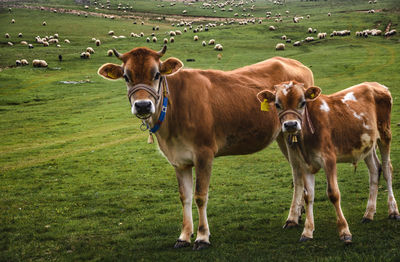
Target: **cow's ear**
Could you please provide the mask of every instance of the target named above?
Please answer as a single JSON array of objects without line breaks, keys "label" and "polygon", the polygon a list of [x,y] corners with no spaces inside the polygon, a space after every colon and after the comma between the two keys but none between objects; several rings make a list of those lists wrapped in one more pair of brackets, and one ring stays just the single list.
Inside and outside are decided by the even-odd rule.
[{"label": "cow's ear", "polygon": [[307,88],[304,95],[305,95],[305,99],[308,101],[313,101],[318,98],[321,93],[321,89],[319,87],[313,86],[308,88]]},{"label": "cow's ear", "polygon": [[257,97],[261,104],[262,103],[263,103],[265,99],[268,103],[275,102],[276,97],[274,93],[268,90],[264,90],[260,92],[257,95]]},{"label": "cow's ear", "polygon": [[175,58],[168,58],[168,59],[161,63],[160,70],[161,75],[170,75],[175,73],[179,71],[183,66],[183,64],[179,59]]},{"label": "cow's ear", "polygon": [[110,63],[106,63],[99,68],[98,73],[101,76],[109,80],[116,80],[122,77],[123,77],[124,72],[123,71],[122,66]]}]

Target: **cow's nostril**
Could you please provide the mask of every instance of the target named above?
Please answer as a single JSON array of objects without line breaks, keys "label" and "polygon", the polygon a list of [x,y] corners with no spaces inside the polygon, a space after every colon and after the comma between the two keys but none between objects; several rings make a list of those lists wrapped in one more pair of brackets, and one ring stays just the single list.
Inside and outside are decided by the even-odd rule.
[{"label": "cow's nostril", "polygon": [[288,121],[284,123],[284,127],[287,129],[293,129],[297,128],[297,121]]},{"label": "cow's nostril", "polygon": [[151,109],[151,102],[149,101],[137,101],[139,102],[135,102],[135,106],[136,110],[139,114],[145,114],[150,113]]}]

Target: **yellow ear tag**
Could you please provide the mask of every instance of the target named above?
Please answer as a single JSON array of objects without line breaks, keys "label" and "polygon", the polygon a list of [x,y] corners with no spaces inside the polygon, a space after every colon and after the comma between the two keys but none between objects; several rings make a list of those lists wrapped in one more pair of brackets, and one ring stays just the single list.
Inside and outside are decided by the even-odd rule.
[{"label": "yellow ear tag", "polygon": [[312,100],[315,96],[315,95],[313,92],[310,96]]},{"label": "yellow ear tag", "polygon": [[109,77],[113,79],[115,79],[115,75],[111,72],[109,72],[107,73],[108,77]]},{"label": "yellow ear tag", "polygon": [[263,99],[265,100],[261,103],[261,111],[269,111],[269,102],[268,104],[267,99]]},{"label": "yellow ear tag", "polygon": [[166,74],[171,74],[172,73],[172,69],[169,69],[169,70],[164,73]]}]

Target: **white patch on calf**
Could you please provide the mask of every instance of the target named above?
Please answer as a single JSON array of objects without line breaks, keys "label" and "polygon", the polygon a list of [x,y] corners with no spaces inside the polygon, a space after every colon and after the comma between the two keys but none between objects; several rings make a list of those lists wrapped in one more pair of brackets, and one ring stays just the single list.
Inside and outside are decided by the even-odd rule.
[{"label": "white patch on calf", "polygon": [[354,117],[360,120],[362,120],[362,116],[364,116],[364,113],[357,114],[354,110],[353,113]]},{"label": "white patch on calf", "polygon": [[329,106],[328,105],[325,100],[321,99],[322,103],[320,107],[321,112],[322,111],[329,112],[330,110]]},{"label": "white patch on calf", "polygon": [[365,124],[366,123],[363,123],[363,127],[366,129],[371,130],[371,127],[370,126]]},{"label": "white patch on calf", "polygon": [[340,100],[344,103],[346,103],[346,101],[357,101],[355,97],[353,92],[350,92],[346,94],[343,99]]},{"label": "white patch on calf", "polygon": [[293,87],[293,82],[292,81],[288,84],[284,84],[284,89],[282,91],[285,96],[286,96],[290,88]]}]

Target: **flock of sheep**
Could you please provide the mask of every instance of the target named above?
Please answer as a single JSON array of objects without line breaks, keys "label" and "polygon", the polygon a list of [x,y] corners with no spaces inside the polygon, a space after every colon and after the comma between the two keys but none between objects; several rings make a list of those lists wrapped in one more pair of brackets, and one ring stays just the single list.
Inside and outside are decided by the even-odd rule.
[{"label": "flock of sheep", "polygon": [[[194,26],[194,22],[181,21],[170,25],[174,27],[183,27],[183,30],[173,30],[165,32],[165,36],[162,41],[165,44],[175,42],[175,37],[187,32],[191,30],[195,34],[192,39],[196,42],[199,41],[198,33],[209,31],[213,27],[229,25],[236,23],[239,25],[256,24],[262,24],[263,20],[254,18],[254,17],[242,20],[226,19],[225,22],[218,23],[210,23]],[[234,11],[232,7],[241,8],[245,13],[247,10],[244,4],[255,3],[255,0],[243,1],[228,0],[223,2],[211,1],[202,3],[202,8],[207,9],[218,9],[229,12]],[[317,29],[308,28],[307,34],[316,34],[315,37],[310,35],[301,40],[293,41],[285,35],[281,35],[281,40],[286,42],[277,43],[274,50],[285,50],[285,44],[292,43],[296,47],[300,46],[304,43],[311,42],[316,39],[326,39],[328,34],[325,32],[318,32]],[[388,28],[385,33],[377,29],[367,29],[354,33],[357,37],[380,36],[383,34],[386,38],[395,34],[397,30]],[[57,47],[61,47],[58,34],[43,37],[35,36],[35,42],[47,47],[53,44]],[[129,37],[138,38],[144,38],[146,42],[159,42],[155,32],[160,30],[159,26],[153,26],[153,33],[146,38],[144,32],[136,33],[132,32]],[[266,10],[266,21],[274,20],[276,22],[283,22],[284,17],[279,12],[273,16],[272,12]],[[203,40],[200,44],[204,47],[208,45],[214,45],[214,50],[223,51],[223,47],[221,43],[216,43],[215,38],[208,41]],[[95,52],[92,47],[87,47],[86,50],[80,53],[80,58],[85,59],[89,59]],[[339,36],[347,36],[351,34],[350,30],[343,30],[339,31],[334,31],[330,33],[330,37]],[[110,9],[110,0],[107,0],[105,4],[95,1],[93,3],[95,9],[104,8]],[[32,65],[36,67],[47,67],[46,61],[37,59],[32,61]],[[128,37],[121,35],[117,36],[112,30],[107,33],[113,39],[123,39]],[[15,65],[21,66],[30,64],[24,59],[17,59]],[[124,6],[120,3],[117,8],[124,11],[131,9],[132,11],[132,6]],[[294,23],[299,23],[304,17],[295,15],[292,19]],[[35,47],[26,41],[21,41],[20,44],[25,45],[31,49]],[[101,41],[93,37],[92,40],[96,46],[101,46]],[[267,30],[272,31],[277,30],[277,26],[270,25]],[[283,1],[279,0],[272,2],[277,5],[282,5]],[[107,50],[107,56],[113,56],[112,50]],[[6,33],[4,38],[11,39],[10,34]],[[64,43],[69,44],[70,40],[64,38]],[[371,4],[376,4],[377,0],[367,2]],[[370,9],[367,13],[375,13],[374,9]],[[290,11],[286,10],[286,17],[289,17]],[[113,19],[115,16],[108,16],[104,15],[104,17]],[[47,26],[47,22],[43,21],[41,26]],[[16,24],[15,19],[11,19],[11,24]],[[9,41],[8,46],[14,46],[13,42]],[[253,4],[249,9],[253,11],[255,6]],[[243,13],[242,16],[252,16],[249,14]],[[22,38],[23,34],[19,32],[18,37]],[[159,7],[164,7],[164,4],[160,4]],[[85,6],[84,9],[89,9],[89,6]],[[310,14],[305,17],[310,19]],[[238,17],[237,12],[233,16]],[[187,5],[193,4],[188,1]],[[329,12],[328,17],[333,15]],[[172,2],[169,4],[173,5],[176,3]],[[145,24],[142,20],[141,25]],[[219,59],[223,56],[218,56]],[[59,59],[62,59],[60,55]]]}]

